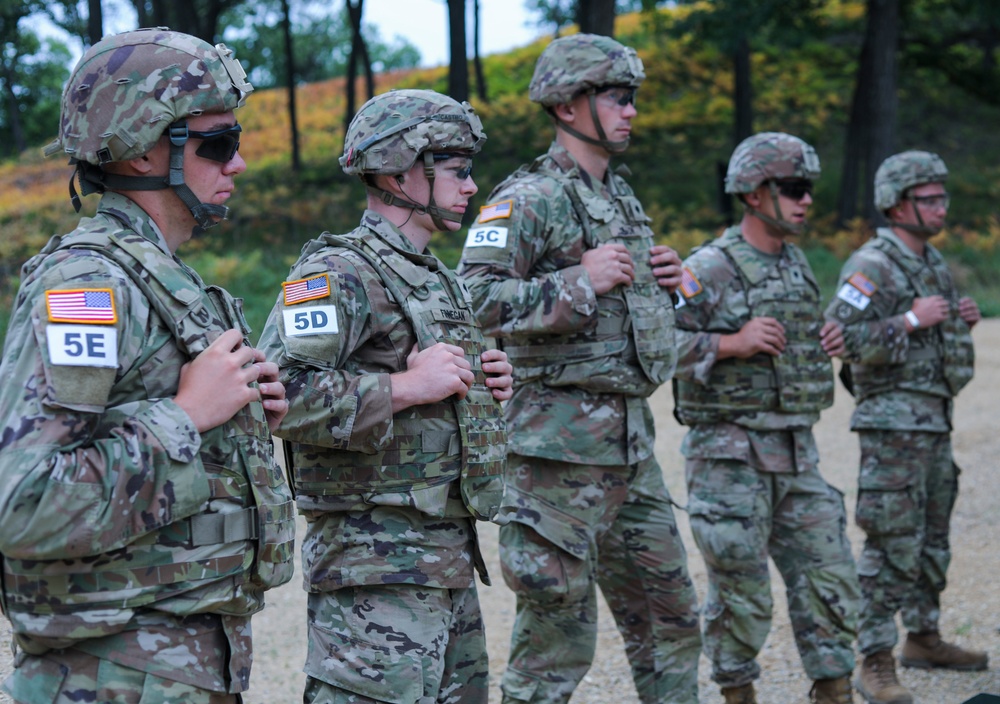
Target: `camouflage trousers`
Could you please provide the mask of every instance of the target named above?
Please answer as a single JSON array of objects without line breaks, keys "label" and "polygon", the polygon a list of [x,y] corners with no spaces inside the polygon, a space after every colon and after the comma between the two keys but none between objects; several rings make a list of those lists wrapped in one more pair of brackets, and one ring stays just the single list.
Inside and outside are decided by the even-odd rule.
[{"label": "camouflage trousers", "polygon": [[305,671],[307,675],[304,703],[309,704],[387,703],[392,704],[486,704],[488,697],[488,660],[482,616],[475,586],[463,589],[426,588],[415,585],[347,587],[333,592],[311,593],[308,597],[308,650]]},{"label": "camouflage trousers", "polygon": [[712,679],[724,687],[745,685],[761,676],[756,657],[770,632],[773,606],[768,559],[770,554],[784,580],[795,641],[807,675],[813,680],[840,677],[852,672],[855,660],[852,646],[860,597],[854,561],[846,535],[846,516],[842,494],[823,479],[815,465],[799,466],[796,473],[761,472],[739,459],[688,459],[686,465],[690,521],[695,541],[702,554],[708,572],[708,592],[702,622],[705,653],[712,663]]},{"label": "camouflage trousers", "polygon": [[900,611],[904,627],[911,632],[937,631],[940,612],[940,595],[946,587],[946,574],[951,557],[949,539],[950,518],[957,495],[959,470],[953,460],[949,433],[868,430],[859,432],[861,455],[856,521],[867,536],[858,567],[864,603],[858,638],[861,653],[867,654],[893,648],[898,640],[894,616]]},{"label": "camouflage trousers", "polygon": [[517,596],[517,613],[512,635],[510,662],[502,679],[503,702],[567,702],[594,659],[597,635],[597,585],[601,590],[622,634],[639,698],[645,703],[697,704],[697,663],[700,653],[696,592],[687,570],[687,560],[659,465],[652,459],[627,467],[587,466],[509,454],[507,474],[507,501],[517,507],[513,522],[500,528],[500,557],[504,579]]},{"label": "camouflage trousers", "polygon": [[243,701],[240,695],[216,693],[133,669],[73,649],[49,651],[43,655],[27,655],[20,653],[14,672],[3,685],[16,704],[79,704],[83,702],[126,704],[238,704]]}]

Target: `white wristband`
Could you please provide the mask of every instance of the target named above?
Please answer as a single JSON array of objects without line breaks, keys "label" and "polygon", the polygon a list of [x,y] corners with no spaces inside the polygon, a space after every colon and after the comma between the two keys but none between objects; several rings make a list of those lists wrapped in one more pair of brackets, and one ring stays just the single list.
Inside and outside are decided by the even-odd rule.
[{"label": "white wristband", "polygon": [[920,323],[919,319],[916,315],[912,310],[908,310],[904,315],[905,320],[908,322],[913,329],[917,329],[920,327]]}]

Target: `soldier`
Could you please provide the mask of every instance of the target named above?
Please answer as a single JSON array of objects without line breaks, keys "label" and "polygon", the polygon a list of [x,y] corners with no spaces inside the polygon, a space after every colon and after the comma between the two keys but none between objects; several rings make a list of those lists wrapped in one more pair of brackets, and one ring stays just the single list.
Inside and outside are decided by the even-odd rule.
[{"label": "soldier", "polygon": [[692,532],[708,568],[709,590],[703,613],[704,650],[712,663],[712,679],[720,685],[727,704],[755,703],[754,682],[761,674],[756,657],[770,630],[772,609],[768,556],[772,557],[785,582],[794,636],[808,677],[815,681],[809,696],[813,702],[849,704],[858,590],[855,566],[845,533],[846,521],[842,495],[821,477],[812,426],[834,399],[831,358],[842,351],[840,326],[823,321],[819,288],[803,252],[787,239],[803,230],[820,166],[814,149],[788,133],[757,133],[737,146],[728,165],[725,187],[745,205],[741,222],[685,259],[677,319],[679,357],[675,390],[677,419],[691,428],[683,441]]},{"label": "soldier", "polygon": [[894,618],[898,611],[908,632],[900,662],[906,667],[978,670],[987,668],[987,653],[967,650],[942,640],[939,633],[940,599],[950,558],[949,523],[959,484],[951,447],[953,399],[972,377],[974,357],[970,330],[982,317],[974,300],[959,296],[945,260],[928,241],[943,228],[950,199],[944,185],[948,170],[937,154],[909,150],[884,160],[875,175],[875,205],[890,222],[851,256],[842,269],[838,291],[826,314],[843,325],[846,351],[843,357],[857,405],[850,426],[859,436],[861,455],[856,521],[868,536],[858,566],[863,602],[858,641],[864,659],[856,686],[871,704],[909,704],[914,699],[896,677],[892,650],[898,639]]},{"label": "soldier", "polygon": [[179,245],[225,218],[235,179],[247,166],[238,153],[240,127],[233,113],[253,88],[229,50],[184,34],[159,29],[134,31],[103,39],[84,53],[63,93],[60,136],[49,151],[68,154],[84,194],[103,193],[94,218],[84,218],[71,234],[53,239],[24,266],[0,368],[0,551],[3,555],[2,605],[15,633],[15,670],[4,686],[18,703],[138,701],[207,704],[241,701],[251,668],[250,615],[263,608],[263,592],[291,578],[294,516],[290,493],[272,456],[269,430],[288,410],[277,367],[246,342],[249,331],[237,301],[221,288],[207,285],[174,255]]},{"label": "soldier", "polygon": [[284,438],[298,507],[309,523],[301,552],[309,603],[306,702],[487,702],[488,661],[474,572],[489,584],[476,536],[475,520],[496,518],[500,501],[506,442],[500,401],[510,397],[511,369],[503,352],[486,348],[461,281],[426,248],[433,233],[456,231],[476,186],[471,177],[472,160],[486,137],[472,107],[429,90],[400,90],[374,97],[362,107],[348,128],[341,166],[366,184],[368,206],[357,229],[343,237],[326,233],[306,244],[265,327],[262,346],[278,358],[291,407],[278,435]]},{"label": "soldier", "polygon": [[468,235],[460,266],[472,291],[478,318],[489,334],[500,337],[516,371],[517,387],[505,410],[511,439],[505,504],[514,511],[513,522],[500,528],[500,557],[505,580],[518,597],[509,665],[502,679],[503,702],[566,702],[595,656],[598,584],[622,632],[638,695],[643,702],[696,703],[699,639],[696,598],[662,473],[654,455],[654,422],[646,398],[672,376],[674,361],[672,292],[680,282],[680,258],[668,246],[654,246],[648,218],[625,180],[609,169],[610,158],[628,147],[637,89],[645,76],[636,52],[607,37],[581,34],[554,40],[539,57],[530,86],[530,99],[544,106],[555,121],[556,137],[548,152],[498,185]]}]

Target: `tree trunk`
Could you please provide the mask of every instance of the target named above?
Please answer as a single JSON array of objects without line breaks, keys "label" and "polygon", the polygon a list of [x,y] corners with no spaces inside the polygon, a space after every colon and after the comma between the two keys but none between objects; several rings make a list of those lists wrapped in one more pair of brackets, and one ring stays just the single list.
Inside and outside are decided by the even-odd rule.
[{"label": "tree trunk", "polygon": [[344,124],[345,139],[350,124],[356,113],[356,87],[357,63],[363,41],[361,36],[362,0],[356,0],[356,4],[350,0],[346,0],[346,9],[352,32],[352,44],[346,67],[345,82],[345,96],[346,102]]},{"label": "tree trunk", "polygon": [[753,103],[750,46],[746,36],[741,34],[733,54],[734,82],[734,135],[736,145],[753,134]]},{"label": "tree trunk", "polygon": [[881,162],[893,153],[895,138],[898,107],[897,86],[897,53],[899,37],[900,0],[869,0],[869,26],[874,26],[872,41],[872,63],[870,103],[871,125],[864,173],[866,192],[864,215],[870,222],[874,222],[877,214],[874,202],[874,175]]},{"label": "tree trunk", "polygon": [[488,94],[486,80],[483,69],[480,52],[480,5],[479,0],[473,0],[474,38],[473,46],[474,50],[474,66],[476,81],[477,94],[480,100],[484,103],[488,103]]},{"label": "tree trunk", "polygon": [[838,205],[838,223],[843,224],[857,216],[858,177],[860,172],[864,185],[864,199],[860,213],[870,222],[875,222],[878,216],[874,203],[874,175],[880,163],[893,152],[898,107],[897,88],[897,59],[900,13],[900,0],[868,0],[866,33],[860,57],[845,148],[845,155]]},{"label": "tree trunk", "polygon": [[92,46],[101,40],[103,36],[103,21],[101,0],[88,0],[88,12],[87,31],[89,44]]},{"label": "tree trunk", "polygon": [[289,114],[292,157],[292,171],[298,173],[301,168],[295,89],[296,91],[296,76],[290,16],[289,0],[281,0],[283,15],[282,26],[283,30],[286,58],[286,77],[288,96],[288,108]]},{"label": "tree trunk", "polygon": [[466,13],[465,0],[447,0],[449,20],[449,46],[450,50],[449,83],[448,93],[454,99],[460,101],[468,101],[469,93],[469,76],[466,43]]},{"label": "tree trunk", "polygon": [[577,9],[577,23],[581,32],[614,37],[615,7],[615,0],[578,0]]}]

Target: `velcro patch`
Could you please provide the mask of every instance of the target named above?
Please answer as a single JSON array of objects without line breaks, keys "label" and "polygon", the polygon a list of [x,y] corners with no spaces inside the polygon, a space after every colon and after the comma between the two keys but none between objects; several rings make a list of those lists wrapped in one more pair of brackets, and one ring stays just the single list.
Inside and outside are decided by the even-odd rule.
[{"label": "velcro patch", "polygon": [[329,297],[330,293],[329,277],[325,273],[312,277],[283,283],[284,299],[284,305],[291,305],[317,299]]},{"label": "velcro patch", "polygon": [[846,302],[855,308],[861,311],[865,310],[871,301],[870,297],[863,294],[860,290],[850,283],[845,283],[840,289],[837,294],[837,298]]},{"label": "velcro patch", "polygon": [[339,330],[336,306],[330,305],[313,306],[282,311],[285,333],[289,337],[328,334],[337,334]]},{"label": "velcro patch", "polygon": [[497,219],[502,219],[511,217],[513,210],[513,200],[511,199],[480,207],[480,214],[477,223],[485,223]]},{"label": "velcro patch", "polygon": [[49,322],[58,323],[106,324],[117,324],[117,316],[112,289],[78,289],[76,290],[47,290],[45,294]]},{"label": "velcro patch", "polygon": [[703,291],[703,287],[688,267],[682,267],[682,279],[679,290],[685,299],[694,297]]},{"label": "velcro patch", "polygon": [[488,247],[505,248],[507,243],[508,228],[504,227],[490,227],[476,227],[470,228],[464,247]]},{"label": "velcro patch", "polygon": [[848,282],[866,296],[870,297],[873,296],[878,289],[877,285],[860,272],[855,272],[848,280]]},{"label": "velcro patch", "polygon": [[45,328],[50,364],[58,366],[99,367],[117,368],[118,364],[117,355],[117,328],[112,327],[96,328],[85,325],[50,325]]}]

